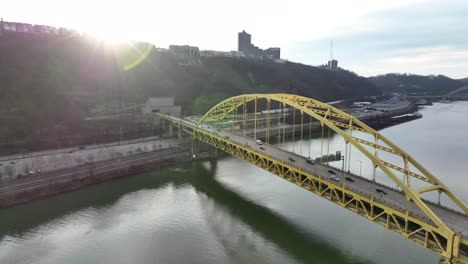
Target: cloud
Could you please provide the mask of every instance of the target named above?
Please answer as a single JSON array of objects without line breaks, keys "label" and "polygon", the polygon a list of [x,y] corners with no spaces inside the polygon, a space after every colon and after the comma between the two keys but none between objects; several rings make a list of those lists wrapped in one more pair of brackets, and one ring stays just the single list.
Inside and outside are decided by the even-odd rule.
[{"label": "cloud", "polygon": [[435,46],[431,47],[427,47],[408,49],[401,49],[385,58],[380,60],[375,61],[369,66],[365,65],[356,67],[355,70],[360,73],[367,76],[372,75],[383,74],[391,72],[410,73],[415,73],[427,75],[430,74],[441,74],[448,73],[453,76],[458,77],[468,76],[468,49],[463,49],[450,46]]},{"label": "cloud", "polygon": [[468,68],[466,56],[468,49],[468,16],[468,2],[456,1],[443,2],[429,1],[413,4],[408,6],[378,11],[361,17],[360,23],[368,25],[365,30],[355,30],[349,31],[345,34],[336,34],[327,38],[294,44],[285,53],[296,61],[306,61],[311,64],[318,64],[323,63],[328,59],[329,42],[332,37],[334,41],[334,54],[342,66],[365,76],[379,74],[387,72],[408,72],[420,74],[442,74],[457,78],[468,76]]},{"label": "cloud", "polygon": [[[468,49],[468,2],[464,0],[437,1],[433,0],[390,0],[386,1],[364,0],[349,1],[333,0],[295,0],[285,1],[265,0],[253,1],[249,0],[225,1],[204,0],[194,1],[105,0],[101,1],[87,0],[72,0],[65,2],[58,0],[44,0],[40,1],[24,0],[20,6],[11,1],[6,1],[2,6],[2,13],[7,21],[18,21],[69,27],[97,33],[102,32],[137,40],[149,41],[159,46],[166,47],[171,44],[186,44],[198,46],[202,49],[229,50],[237,50],[237,33],[244,29],[252,35],[253,43],[263,48],[275,46],[281,47],[283,57],[291,60],[314,65],[325,63],[329,57],[329,40],[334,39],[334,53],[341,66],[362,74],[371,75],[380,73],[377,68],[395,72],[401,71],[405,66],[397,63],[400,50],[414,50],[427,47],[446,47],[446,51],[442,54],[431,55],[452,57]],[[425,74],[431,71],[455,77],[466,77],[462,70],[448,66],[447,62],[439,59],[433,61],[433,66],[414,64],[415,69],[407,69],[412,72]],[[408,52],[404,55],[422,62],[421,54]]]}]

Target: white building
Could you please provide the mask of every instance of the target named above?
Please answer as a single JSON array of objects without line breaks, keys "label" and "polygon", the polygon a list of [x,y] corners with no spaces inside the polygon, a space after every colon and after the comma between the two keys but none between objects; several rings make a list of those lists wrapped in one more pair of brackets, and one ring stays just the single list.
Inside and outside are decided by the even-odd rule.
[{"label": "white building", "polygon": [[143,115],[144,114],[159,113],[177,116],[181,116],[181,106],[176,106],[175,103],[175,98],[173,97],[150,97],[146,103],[142,108]]}]

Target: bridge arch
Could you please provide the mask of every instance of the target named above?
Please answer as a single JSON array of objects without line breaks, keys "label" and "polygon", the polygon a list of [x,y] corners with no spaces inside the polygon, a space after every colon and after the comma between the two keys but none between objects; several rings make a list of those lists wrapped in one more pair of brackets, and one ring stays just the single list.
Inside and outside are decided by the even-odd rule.
[{"label": "bridge arch", "polygon": [[[444,229],[449,230],[442,220],[431,210],[426,201],[421,198],[421,194],[436,191],[444,193],[452,201],[459,207],[464,214],[468,214],[468,207],[459,199],[438,179],[408,154],[388,139],[358,119],[332,106],[314,99],[296,95],[286,94],[246,94],[232,97],[221,102],[209,110],[198,122],[194,130],[194,137],[196,132],[201,129],[201,125],[206,122],[214,122],[224,120],[240,107],[246,105],[250,102],[255,102],[255,108],[259,99],[269,102],[276,101],[285,106],[291,107],[314,118],[320,122],[322,126],[326,126],[341,136],[345,140],[346,144],[350,144],[371,160],[375,168],[380,168],[386,176],[399,186],[406,196],[408,201],[413,201],[421,210],[431,220],[433,224]],[[379,151],[383,151],[401,157],[404,163],[404,167],[397,166],[379,156]],[[357,137],[352,134],[353,131],[358,131],[371,135],[375,141],[372,142]],[[413,188],[411,178],[425,182],[429,186],[418,189]],[[406,176],[406,183],[395,174],[395,171],[403,172]],[[373,153],[366,148],[371,147],[375,150]],[[419,173],[410,168],[414,167]]]},{"label": "bridge arch", "polygon": [[468,90],[468,86],[463,86],[465,87],[461,87],[450,92],[443,96],[443,98],[447,98],[456,94],[463,91]]}]

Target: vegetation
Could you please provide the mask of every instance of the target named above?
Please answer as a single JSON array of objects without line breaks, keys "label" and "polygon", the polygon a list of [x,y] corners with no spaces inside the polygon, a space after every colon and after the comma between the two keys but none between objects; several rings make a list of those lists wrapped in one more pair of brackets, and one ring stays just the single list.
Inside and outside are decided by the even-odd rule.
[{"label": "vegetation", "polygon": [[427,76],[408,74],[402,74],[390,73],[392,74],[381,75],[369,78],[379,89],[385,92],[413,93],[428,94],[433,94],[438,95],[447,93],[463,86],[465,84],[460,80],[455,80],[443,75],[431,75]]},{"label": "vegetation", "polygon": [[129,45],[111,46],[87,37],[75,36],[46,37],[8,36],[0,36],[0,123],[0,142],[12,142],[14,137],[29,140],[32,144],[38,140],[47,137],[59,140],[63,137],[71,137],[78,133],[85,134],[97,129],[98,126],[82,121],[98,109],[107,113],[115,112],[123,106],[143,104],[149,96],[175,96],[178,104],[182,105],[185,113],[201,114],[221,100],[230,96],[246,93],[293,93],[312,97],[326,101],[345,98],[379,94],[375,86],[365,78],[344,70],[335,71],[289,62],[281,64],[268,61],[241,60],[220,57],[203,59],[201,65],[183,66],[177,64],[174,56],[170,52],[159,51],[148,43],[136,43]]}]

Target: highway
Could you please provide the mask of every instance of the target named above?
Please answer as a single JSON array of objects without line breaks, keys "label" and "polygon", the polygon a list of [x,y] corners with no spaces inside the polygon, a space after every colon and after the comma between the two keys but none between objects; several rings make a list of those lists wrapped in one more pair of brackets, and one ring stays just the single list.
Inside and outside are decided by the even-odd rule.
[{"label": "highway", "polygon": [[189,155],[187,149],[178,147],[176,148],[165,149],[160,151],[143,153],[123,158],[117,163],[115,159],[92,163],[44,173],[36,174],[38,176],[30,176],[9,182],[0,183],[0,197],[5,194],[9,195],[16,192],[38,187],[72,178],[84,178],[90,176],[91,170],[94,174],[123,169],[135,165],[147,164],[148,163],[180,157],[182,155]]},{"label": "highway", "polygon": [[[315,164],[313,165],[306,162],[305,158],[296,154],[290,153],[275,146],[266,144],[258,145],[254,139],[242,137],[229,131],[216,130],[212,127],[204,124],[199,127],[208,132],[217,134],[225,140],[234,142],[240,145],[248,146],[256,151],[266,154],[275,159],[289,164],[297,168],[301,168],[313,175],[319,175],[331,183],[340,185],[344,185],[349,189],[359,193],[369,198],[373,196],[376,201],[384,203],[402,212],[408,209],[411,215],[430,223],[430,219],[412,202],[407,202],[405,195],[403,192],[358,176],[347,173],[336,168],[333,169],[339,179],[338,183],[330,178],[331,174],[327,171],[332,168],[325,165]],[[460,234],[464,239],[468,238],[468,217],[462,213],[454,211],[430,202],[426,202],[436,215],[438,215],[444,223],[456,233]],[[193,128],[196,125],[194,121],[182,118],[170,117],[174,120],[180,121],[182,125]],[[380,195],[376,190],[378,188],[385,190],[387,194]],[[351,177],[355,182],[347,181],[344,177]],[[295,160],[294,162],[290,161],[289,157]],[[260,149],[261,145],[264,149]]]}]

